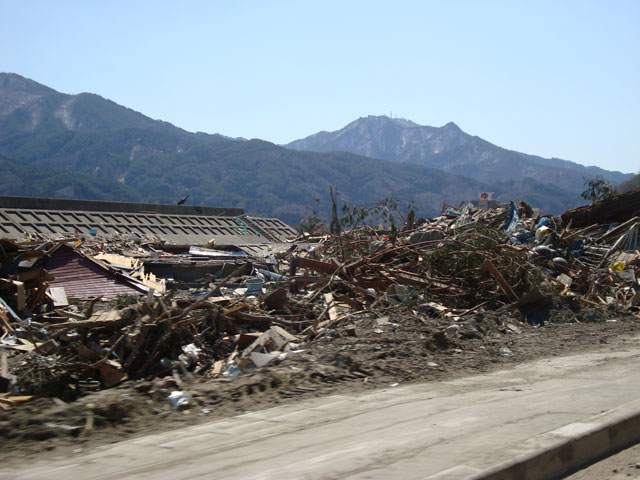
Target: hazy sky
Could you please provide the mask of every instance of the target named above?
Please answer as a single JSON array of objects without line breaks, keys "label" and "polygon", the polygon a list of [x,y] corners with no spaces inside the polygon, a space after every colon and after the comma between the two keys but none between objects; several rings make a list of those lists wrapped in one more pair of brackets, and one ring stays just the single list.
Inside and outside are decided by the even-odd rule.
[{"label": "hazy sky", "polygon": [[337,130],[360,116],[391,114],[425,125],[440,126],[452,120],[468,133],[510,149],[628,172],[640,171],[640,0],[420,1],[186,1],[0,0],[0,71],[18,73],[65,93],[91,92],[185,129],[285,143],[324,130]]}]

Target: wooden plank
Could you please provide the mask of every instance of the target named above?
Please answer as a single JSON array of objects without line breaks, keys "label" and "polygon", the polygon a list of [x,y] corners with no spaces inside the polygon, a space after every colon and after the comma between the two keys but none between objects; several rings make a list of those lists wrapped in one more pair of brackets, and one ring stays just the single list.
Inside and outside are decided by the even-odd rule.
[{"label": "wooden plank", "polygon": [[7,355],[5,351],[1,351],[3,352],[0,352],[0,376],[4,377],[6,378],[8,374],[8,362]]},{"label": "wooden plank", "polygon": [[57,287],[49,287],[47,294],[53,301],[54,307],[59,307],[68,306],[69,304],[64,287],[59,286]]},{"label": "wooden plank", "polygon": [[20,395],[17,396],[13,395],[9,395],[7,398],[11,401],[15,403],[20,403],[25,402],[34,397],[30,395],[24,395],[20,396]]},{"label": "wooden plank", "polygon": [[250,307],[250,305],[248,304],[239,304],[227,309],[226,309],[222,312],[222,316],[224,316],[232,314],[240,311]]},{"label": "wooden plank", "polygon": [[103,311],[97,312],[90,317],[87,321],[102,322],[109,322],[119,320],[121,317],[121,312],[117,310],[107,310]]},{"label": "wooden plank", "polygon": [[147,338],[151,331],[156,325],[150,324],[144,324],[141,329],[141,330],[136,339],[133,347],[124,365],[124,369],[128,370],[136,359],[139,352],[147,340]]},{"label": "wooden plank", "polygon": [[415,287],[422,288],[426,288],[430,286],[430,282],[423,279],[416,275],[412,275],[404,273],[395,273],[395,278],[397,283],[404,284]]},{"label": "wooden plank", "polygon": [[[36,345],[28,340],[26,339],[20,338],[19,341],[22,344],[12,345],[4,345],[4,348],[8,348],[8,349],[26,352],[31,352],[35,350],[36,350]],[[38,346],[42,345],[43,344],[39,343]]]},{"label": "wooden plank", "polygon": [[112,327],[116,327],[125,322],[121,317],[119,311],[109,311],[105,312],[101,312],[93,316],[89,319],[72,322],[66,322],[48,325],[48,329],[77,328],[91,328]]},{"label": "wooden plank", "polygon": [[339,316],[339,314],[332,293],[325,293],[324,296],[325,301],[327,304],[329,317],[331,321],[335,321]]},{"label": "wooden plank", "polygon": [[60,309],[54,309],[54,310],[59,316],[73,319],[78,320],[85,320],[85,318],[84,314],[73,312],[68,311]]},{"label": "wooden plank", "polygon": [[298,267],[301,268],[313,270],[319,273],[322,273],[326,275],[331,275],[337,271],[341,266],[331,263],[324,262],[303,257],[299,257],[298,260]]},{"label": "wooden plank", "polygon": [[3,337],[10,332],[14,330],[10,322],[8,314],[8,311],[6,310],[1,306],[0,307],[0,325],[5,331],[5,335],[3,335]]},{"label": "wooden plank", "polygon": [[512,288],[488,258],[484,261],[484,265],[490,272],[494,277],[505,294],[506,294],[510,301],[514,302],[518,302],[518,297],[515,293]]},{"label": "wooden plank", "polygon": [[224,366],[224,361],[220,360],[219,360],[213,363],[213,365],[209,371],[207,376],[212,377],[210,378],[215,378],[221,375],[223,366]]},{"label": "wooden plank", "polygon": [[363,310],[364,306],[360,303],[346,295],[338,295],[334,297],[338,300],[338,301],[354,310]]},{"label": "wooden plank", "polygon": [[219,296],[221,297],[211,297],[206,301],[209,303],[217,304],[218,303],[229,303],[236,300],[235,298],[231,297],[223,296]]},{"label": "wooden plank", "polygon": [[26,307],[26,294],[24,282],[15,280],[12,282],[16,287],[17,308],[19,312]]},{"label": "wooden plank", "polygon": [[446,314],[449,310],[448,308],[442,305],[435,302],[428,302],[427,305],[436,311],[442,314]]},{"label": "wooden plank", "polygon": [[6,396],[6,394],[2,394],[0,397],[0,409],[7,410],[11,409],[18,403],[22,403],[30,400],[33,396]]}]

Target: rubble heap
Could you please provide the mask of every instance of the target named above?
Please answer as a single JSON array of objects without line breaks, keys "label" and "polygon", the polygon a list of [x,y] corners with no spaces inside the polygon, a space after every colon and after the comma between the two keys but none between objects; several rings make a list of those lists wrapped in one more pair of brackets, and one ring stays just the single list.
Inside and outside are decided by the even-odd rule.
[{"label": "rubble heap", "polygon": [[[175,246],[139,238],[31,238],[24,241],[0,240],[0,409],[20,408],[33,397],[62,399],[65,403],[124,384],[151,382],[175,410],[197,405],[200,397],[186,387],[195,378],[224,382],[254,375],[298,357],[308,362],[310,370],[321,382],[329,368],[343,368],[342,379],[366,379],[376,365],[363,366],[344,347],[331,353],[331,367],[321,366],[322,349],[347,338],[361,339],[364,346],[369,335],[393,335],[409,327],[423,350],[457,352],[467,340],[480,349],[496,348],[499,355],[510,355],[510,348],[494,335],[518,334],[522,329],[552,321],[554,310],[567,305],[574,322],[588,321],[601,310],[612,309],[635,316],[639,302],[637,232],[640,217],[633,216],[617,223],[595,223],[575,228],[561,217],[521,218],[513,204],[482,211],[470,205],[447,209],[442,215],[416,226],[409,222],[401,229],[382,230],[363,225],[335,235],[317,229],[255,255],[230,246]],[[109,285],[109,295],[81,297],[95,283]],[[402,353],[391,337],[388,350],[375,353],[378,359]],[[176,272],[191,268],[195,273],[180,280]],[[64,277],[71,264],[76,269],[71,277]],[[282,376],[271,378],[270,382],[286,383]],[[93,428],[76,424],[74,431]]]}]

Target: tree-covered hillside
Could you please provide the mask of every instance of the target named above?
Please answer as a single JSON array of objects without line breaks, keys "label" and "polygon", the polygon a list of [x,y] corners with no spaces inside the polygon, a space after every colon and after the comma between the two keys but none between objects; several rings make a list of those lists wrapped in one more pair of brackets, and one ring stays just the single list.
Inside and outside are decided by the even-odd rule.
[{"label": "tree-covered hillside", "polygon": [[528,178],[488,184],[459,175],[410,163],[399,163],[347,153],[318,153],[291,150],[260,140],[236,140],[218,135],[187,132],[168,123],[154,120],[93,94],[66,95],[14,74],[0,74],[0,150],[5,194],[172,203],[190,193],[189,204],[243,207],[247,214],[257,216],[276,216],[293,225],[310,212],[310,206],[326,217],[329,212],[329,185],[336,187],[342,198],[355,203],[373,202],[392,196],[414,201],[419,215],[428,216],[439,213],[442,203],[457,204],[462,201],[475,199],[480,191],[494,191],[501,200],[524,199],[548,212],[557,213],[580,203],[577,195]]}]

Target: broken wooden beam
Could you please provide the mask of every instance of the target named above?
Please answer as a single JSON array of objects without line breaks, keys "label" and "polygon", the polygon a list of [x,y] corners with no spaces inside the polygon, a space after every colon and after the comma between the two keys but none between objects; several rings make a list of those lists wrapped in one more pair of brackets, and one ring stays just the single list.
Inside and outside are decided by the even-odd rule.
[{"label": "broken wooden beam", "polygon": [[509,299],[510,301],[514,302],[518,302],[518,297],[515,293],[512,288],[488,258],[484,261],[484,265],[490,272],[494,277],[498,283],[500,287]]},{"label": "broken wooden beam", "polygon": [[335,273],[341,266],[333,263],[324,262],[303,257],[299,257],[297,260],[297,266],[300,268],[313,270],[319,273],[327,275],[331,275]]},{"label": "broken wooden beam", "polygon": [[93,316],[87,320],[82,320],[66,322],[48,325],[47,328],[53,330],[67,328],[82,329],[103,328],[107,327],[116,328],[120,327],[128,321],[122,318],[120,312],[121,311],[115,311],[101,312]]}]

